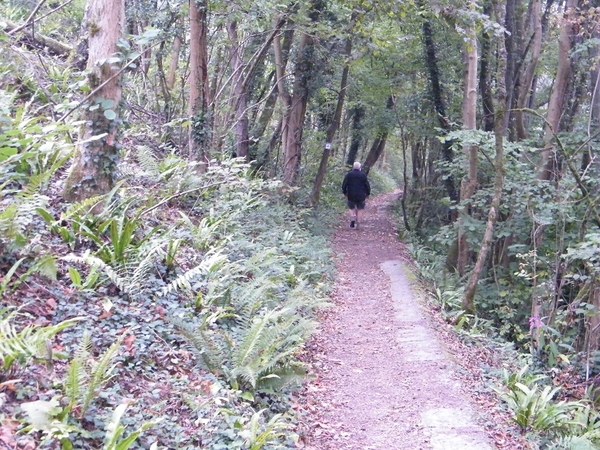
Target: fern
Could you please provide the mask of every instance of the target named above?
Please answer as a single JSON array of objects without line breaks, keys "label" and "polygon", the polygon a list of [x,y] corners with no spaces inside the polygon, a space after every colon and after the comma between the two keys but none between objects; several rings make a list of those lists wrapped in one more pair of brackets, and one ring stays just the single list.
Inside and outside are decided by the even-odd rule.
[{"label": "fern", "polygon": [[[141,435],[145,431],[160,422],[163,419],[157,419],[144,423],[135,431],[130,434],[125,438],[121,439],[125,431],[125,427],[121,423],[121,419],[128,406],[127,404],[121,404],[115,408],[110,420],[106,426],[106,434],[104,440],[103,450],[128,450]],[[150,450],[154,450],[158,447],[155,444],[150,447]]]},{"label": "fern", "polygon": [[70,412],[73,408],[82,397],[82,390],[84,389],[88,379],[88,372],[86,369],[90,355],[91,347],[91,341],[89,332],[85,331],[83,336],[82,341],[75,353],[74,357],[69,364],[66,373],[66,377],[63,384],[64,384],[65,394],[69,399],[68,409]]},{"label": "fern", "polygon": [[242,379],[255,388],[260,380],[266,377],[276,376],[277,369],[285,366],[287,362],[301,347],[310,334],[314,331],[315,327],[313,322],[300,318],[287,309],[269,311],[261,317],[254,319],[251,327],[244,332],[241,340],[232,355],[233,375]]},{"label": "fern", "polygon": [[101,270],[108,279],[124,293],[131,296],[137,296],[142,294],[147,291],[148,287],[146,286],[145,279],[150,272],[154,270],[159,260],[163,259],[166,254],[164,248],[168,244],[163,237],[149,242],[137,249],[137,252],[131,254],[129,259],[125,264],[115,268],[101,259],[92,255],[87,251],[80,256],[72,254],[62,257],[65,261],[87,265],[93,270]]},{"label": "fern", "polygon": [[84,318],[72,318],[51,326],[42,327],[35,325],[28,325],[18,332],[14,322],[18,315],[18,311],[10,311],[8,307],[0,310],[0,357],[4,371],[8,371],[17,360],[23,362],[27,359],[33,357],[42,357],[47,351],[47,345],[56,334],[82,320]]},{"label": "fern", "polygon": [[216,250],[205,255],[202,261],[195,267],[178,276],[166,286],[162,290],[160,294],[164,296],[176,290],[185,290],[189,292],[193,291],[191,283],[194,279],[201,275],[205,275],[217,271],[224,266],[227,261],[227,257],[218,250]]},{"label": "fern", "polygon": [[147,173],[152,179],[154,181],[158,182],[160,179],[161,171],[157,160],[152,151],[149,147],[145,146],[136,146],[136,156],[139,163],[143,171]]},{"label": "fern", "polygon": [[127,278],[120,275],[117,270],[114,269],[99,258],[92,256],[87,250],[83,255],[79,256],[73,254],[69,254],[61,259],[70,262],[89,265],[93,269],[100,269],[109,279],[112,283],[125,293],[130,293],[130,285]]},{"label": "fern", "polygon": [[4,240],[9,251],[15,251],[25,246],[30,239],[27,232],[29,227],[34,221],[36,217],[38,208],[45,208],[48,201],[48,197],[38,194],[27,196],[20,196],[14,197],[10,203],[0,213],[0,243]]},{"label": "fern", "polygon": [[88,384],[81,389],[80,401],[81,407],[79,417],[83,417],[88,408],[92,400],[96,397],[98,389],[109,381],[114,376],[113,372],[116,365],[111,365],[114,358],[122,342],[124,335],[122,335],[113,345],[102,354],[98,360],[89,360]]}]

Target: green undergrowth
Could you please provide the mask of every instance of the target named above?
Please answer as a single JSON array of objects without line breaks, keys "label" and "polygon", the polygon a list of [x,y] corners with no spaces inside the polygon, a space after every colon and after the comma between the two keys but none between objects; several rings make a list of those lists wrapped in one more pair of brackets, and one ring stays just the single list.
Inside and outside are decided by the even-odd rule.
[{"label": "green undergrowth", "polygon": [[[465,285],[456,275],[445,270],[445,260],[429,248],[421,245],[410,245],[415,265],[414,271],[420,278],[419,285],[425,289],[425,297],[432,308],[437,311],[445,321],[453,326],[458,338],[474,348],[486,348],[493,357],[493,361],[479,360],[483,385],[475,388],[488,392],[493,389],[506,414],[532,449],[559,449],[568,450],[600,448],[600,394],[593,380],[585,381],[583,359],[574,354],[570,355],[557,352],[556,358],[548,362],[546,353],[526,350],[507,340],[503,333],[491,319],[467,313],[460,307]],[[532,323],[529,332],[523,332],[528,340],[538,340],[538,346],[547,346],[548,337],[556,335],[540,323]]]},{"label": "green undergrowth", "polygon": [[[131,151],[120,166],[123,180],[111,193],[76,204],[64,204],[57,194],[55,174],[70,149],[45,149],[58,153],[31,171],[32,154],[16,153],[0,160],[0,184],[12,187],[1,192],[6,211],[0,216],[2,313],[0,324],[0,354],[0,420],[10,444],[42,448],[113,449],[138,448],[190,449],[194,448],[227,449],[293,448],[297,439],[292,404],[295,390],[307,376],[303,361],[304,344],[316,327],[315,310],[325,307],[332,268],[326,236],[317,232],[324,222],[313,212],[290,203],[290,194],[279,183],[260,179],[241,161],[214,161],[207,172],[172,153],[139,147]],[[40,173],[52,183],[28,183]]]}]

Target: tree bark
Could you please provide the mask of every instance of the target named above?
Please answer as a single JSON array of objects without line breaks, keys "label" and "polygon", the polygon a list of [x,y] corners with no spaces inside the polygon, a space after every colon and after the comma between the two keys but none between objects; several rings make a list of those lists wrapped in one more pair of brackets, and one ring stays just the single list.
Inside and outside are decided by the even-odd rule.
[{"label": "tree bark", "polygon": [[294,185],[297,180],[301,161],[302,145],[302,141],[304,122],[308,100],[308,83],[311,76],[313,37],[307,33],[303,33],[301,36],[298,49],[298,57],[294,77],[294,82],[292,94],[289,101],[289,113],[287,123],[287,133],[285,133],[286,142],[283,157],[283,181],[290,185]]},{"label": "tree bark", "polygon": [[[490,81],[490,69],[491,49],[492,37],[490,32],[484,31],[481,40],[481,55],[480,64],[479,85],[482,107],[483,130],[491,133],[494,129],[494,113],[493,94]],[[483,13],[488,16],[492,16],[492,10],[490,2],[485,2],[483,9]]]},{"label": "tree bark", "polygon": [[351,139],[347,157],[346,162],[347,165],[352,166],[356,159],[363,139],[363,127],[362,123],[365,113],[365,109],[361,104],[352,108],[351,113],[352,118],[351,135]]},{"label": "tree bark", "polygon": [[531,58],[525,69],[520,85],[519,95],[516,103],[515,120],[515,129],[517,141],[523,140],[527,138],[527,133],[524,121],[524,115],[523,110],[527,104],[527,99],[531,96],[534,77],[541,52],[542,36],[542,27],[541,0],[532,0],[531,12],[529,20],[532,31],[531,40],[532,40],[531,49]]},{"label": "tree bark", "polygon": [[79,145],[64,186],[64,198],[70,201],[77,201],[108,192],[114,187],[119,146],[117,142],[117,133],[120,120],[118,116],[118,106],[121,99],[121,78],[118,74],[120,69],[119,64],[105,62],[118,52],[117,42],[123,35],[125,28],[125,9],[123,0],[90,0],[86,9],[85,21],[89,46],[87,68],[89,72],[88,79],[90,90],[98,89],[83,115],[83,124],[80,134],[83,144]]},{"label": "tree bark", "polygon": [[210,121],[208,112],[209,96],[208,63],[207,32],[207,10],[208,6],[206,0],[190,0],[189,6],[190,26],[190,61],[188,113],[191,121],[188,136],[188,150],[190,158],[205,162],[208,161],[208,147],[210,140]]},{"label": "tree bark", "polygon": [[230,53],[230,61],[232,73],[232,107],[235,118],[235,156],[245,158],[248,156],[248,125],[247,106],[248,102],[246,88],[244,81],[244,66],[241,45],[238,38],[237,25],[237,21],[232,21],[227,24],[227,29],[229,40],[231,44]]},{"label": "tree bark", "polygon": [[[352,41],[349,36],[345,42],[345,48],[344,55],[346,60],[342,72],[336,107],[333,118],[327,130],[326,135],[325,143],[320,163],[310,197],[312,206],[316,206],[319,202],[320,192],[327,168],[328,161],[331,153],[331,149],[335,134],[339,129],[348,81],[349,69],[349,65],[352,49]],[[351,19],[351,25],[355,20],[355,13]]]},{"label": "tree bark", "polygon": [[[459,222],[457,264],[457,271],[462,277],[465,273],[469,258],[469,248],[467,238],[464,229],[464,218],[469,215],[471,197],[475,192],[477,186],[478,168],[478,147],[473,145],[469,145],[464,147],[469,163],[467,177],[461,190],[461,208],[459,216]],[[477,37],[473,28],[467,30],[467,38],[465,52],[466,67],[465,76],[463,106],[463,127],[468,130],[476,130],[477,94],[477,78],[478,56]]]},{"label": "tree bark", "polygon": [[[435,110],[440,127],[446,132],[450,131],[450,122],[447,118],[443,98],[440,80],[440,71],[439,69],[431,24],[427,18],[422,22],[422,31],[425,45],[426,59],[426,64],[428,71],[431,93]],[[448,195],[453,204],[459,201],[459,196],[453,176],[447,173],[444,178],[444,182]],[[446,140],[442,146],[442,155],[445,161],[452,162],[454,158],[453,157],[452,143]]]},{"label": "tree bark", "polygon": [[182,41],[178,33],[174,38],[173,43],[173,47],[171,51],[169,66],[169,70],[166,79],[166,84],[168,89],[170,90],[174,89],[177,70],[181,49]]},{"label": "tree bark", "polygon": [[571,18],[578,4],[578,0],[567,0],[565,11],[564,18],[559,37],[558,65],[553,87],[550,98],[546,120],[547,123],[544,130],[544,141],[545,145],[541,152],[541,160],[539,166],[538,178],[541,180],[552,180],[558,177],[556,161],[554,150],[554,135],[560,131],[560,123],[561,115],[565,102],[565,95],[568,82],[571,74],[570,53],[572,47],[571,42],[571,36],[574,32]]},{"label": "tree bark", "polygon": [[371,169],[383,153],[386,145],[388,136],[389,134],[389,130],[385,130],[375,139],[365,160],[362,171],[368,175]]},{"label": "tree bark", "polygon": [[[474,268],[468,280],[462,302],[462,309],[468,313],[475,313],[476,309],[474,300],[479,280],[483,271],[492,242],[494,230],[498,215],[504,182],[504,139],[506,131],[505,111],[507,107],[507,101],[505,81],[507,55],[504,40],[498,39],[498,63],[495,114],[495,127],[494,131],[496,155],[494,161],[495,176],[494,181],[494,191],[487,219],[484,235]],[[500,8],[496,5],[496,16],[500,24],[502,14]]]}]

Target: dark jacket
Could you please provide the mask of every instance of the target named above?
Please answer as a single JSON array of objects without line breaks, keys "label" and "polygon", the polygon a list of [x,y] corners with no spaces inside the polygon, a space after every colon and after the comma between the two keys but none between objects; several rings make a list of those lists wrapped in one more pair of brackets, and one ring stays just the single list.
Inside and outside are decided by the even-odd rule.
[{"label": "dark jacket", "polygon": [[365,173],[358,169],[354,169],[349,171],[344,178],[342,185],[342,193],[347,196],[348,199],[357,202],[364,201],[366,197],[370,195],[370,185]]}]

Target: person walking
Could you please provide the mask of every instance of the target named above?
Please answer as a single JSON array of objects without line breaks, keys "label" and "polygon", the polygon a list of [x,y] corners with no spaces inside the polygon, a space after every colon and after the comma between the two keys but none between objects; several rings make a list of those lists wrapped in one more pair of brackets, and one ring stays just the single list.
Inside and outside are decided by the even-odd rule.
[{"label": "person walking", "polygon": [[342,185],[342,191],[347,200],[347,204],[349,209],[350,223],[350,228],[358,227],[358,221],[360,223],[366,200],[370,195],[370,185],[366,174],[361,171],[361,164],[358,162],[354,162],[352,170],[345,175]]}]

